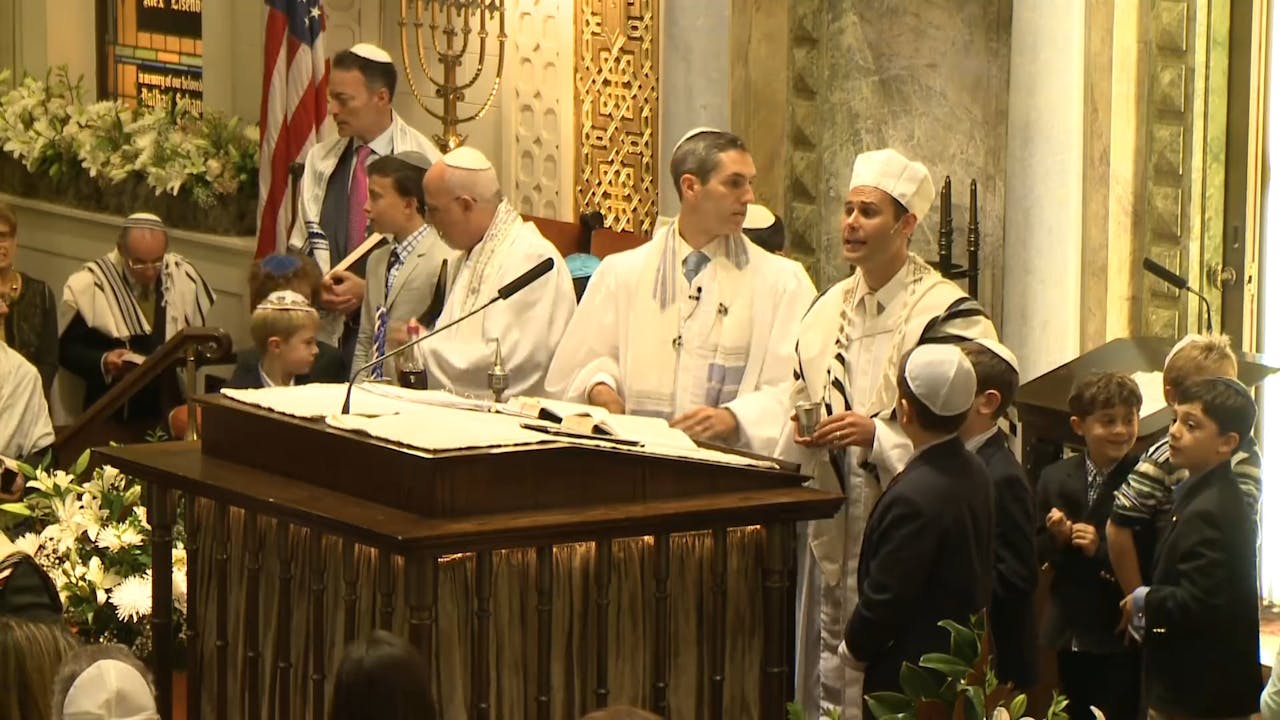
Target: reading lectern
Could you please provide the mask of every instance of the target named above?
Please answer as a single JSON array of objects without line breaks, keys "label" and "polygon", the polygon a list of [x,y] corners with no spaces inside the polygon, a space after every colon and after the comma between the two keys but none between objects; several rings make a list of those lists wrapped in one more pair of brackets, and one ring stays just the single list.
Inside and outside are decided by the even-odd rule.
[{"label": "reading lectern", "polygon": [[[427,717],[566,717],[610,703],[611,679],[645,677],[643,704],[669,717],[782,717],[792,681],[792,596],[787,584],[796,521],[833,516],[844,498],[802,486],[805,478],[792,470],[658,456],[633,448],[574,445],[552,437],[535,445],[429,452],[269,411],[220,396],[202,396],[202,440],[95,449],[95,460],[147,481],[153,538],[153,578],[169,578],[175,515],[184,517],[188,566],[187,609],[182,637],[188,662],[188,717],[260,717],[265,704],[278,717],[325,717],[325,702],[342,646],[376,626],[403,629],[431,667],[433,707],[423,709]],[[706,622],[692,634],[671,625],[673,535],[709,530],[708,591],[698,607]],[[175,661],[171,582],[155,581],[153,626],[160,708],[171,707],[170,673]],[[592,554],[586,611],[594,628],[566,627],[562,619],[569,597],[559,597],[565,547]],[[631,588],[618,587],[613,540],[637,537],[645,576]],[[756,554],[741,573],[729,573],[729,529],[758,525]],[[519,564],[508,552],[528,552],[532,570],[531,591],[494,584],[496,564]],[[529,622],[523,639],[494,634],[494,612],[513,603]],[[469,566],[465,598],[441,597],[445,571]],[[668,696],[674,682],[697,683],[695,707],[681,707]],[[517,687],[527,701],[504,709],[493,707],[496,686]],[[749,631],[764,634],[755,661],[739,657],[752,649],[736,639]],[[609,638],[625,630],[645,639],[623,647]],[[745,683],[731,668],[752,667],[759,678]],[[564,644],[561,635],[570,631],[592,641]],[[442,674],[458,671],[466,680],[441,683]],[[742,687],[758,689],[748,703],[741,702]],[[690,679],[681,668],[707,668]],[[740,623],[745,606],[759,611]]]}]

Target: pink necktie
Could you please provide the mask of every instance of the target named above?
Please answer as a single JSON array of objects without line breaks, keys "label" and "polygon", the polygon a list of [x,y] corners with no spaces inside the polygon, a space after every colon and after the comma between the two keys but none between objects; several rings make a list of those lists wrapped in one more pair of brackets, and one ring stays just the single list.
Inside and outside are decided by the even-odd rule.
[{"label": "pink necktie", "polygon": [[355,161],[349,185],[348,220],[346,243],[344,250],[344,255],[355,249],[364,241],[366,236],[367,220],[364,209],[367,199],[367,184],[366,163],[372,151],[368,145],[361,145],[357,147]]}]

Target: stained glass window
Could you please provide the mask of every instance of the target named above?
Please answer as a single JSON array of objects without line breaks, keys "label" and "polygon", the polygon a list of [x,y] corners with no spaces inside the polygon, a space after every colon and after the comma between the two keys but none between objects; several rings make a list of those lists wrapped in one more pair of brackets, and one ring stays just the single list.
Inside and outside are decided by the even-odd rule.
[{"label": "stained glass window", "polygon": [[106,97],[117,97],[131,103],[155,107],[172,107],[176,103],[184,103],[196,112],[201,112],[203,99],[202,60],[202,0],[105,0],[106,20],[106,36],[103,49],[105,82],[103,86]]}]

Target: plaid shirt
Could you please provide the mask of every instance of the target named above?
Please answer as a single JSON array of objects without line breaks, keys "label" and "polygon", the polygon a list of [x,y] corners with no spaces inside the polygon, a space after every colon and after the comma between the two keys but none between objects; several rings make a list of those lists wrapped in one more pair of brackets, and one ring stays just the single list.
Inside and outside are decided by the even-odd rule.
[{"label": "plaid shirt", "polygon": [[427,232],[429,225],[424,224],[402,241],[391,243],[391,252],[388,260],[386,281],[384,297],[384,305],[388,304],[395,279],[407,260],[415,251],[423,235]]},{"label": "plaid shirt", "polygon": [[1092,506],[1098,495],[1104,481],[1114,466],[1103,469],[1098,468],[1092,461],[1086,451],[1085,458],[1087,485],[1087,506]]}]

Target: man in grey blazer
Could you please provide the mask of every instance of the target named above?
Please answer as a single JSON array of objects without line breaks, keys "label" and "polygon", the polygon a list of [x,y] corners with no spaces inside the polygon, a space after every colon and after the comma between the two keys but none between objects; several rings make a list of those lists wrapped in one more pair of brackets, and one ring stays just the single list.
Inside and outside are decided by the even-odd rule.
[{"label": "man in grey blazer", "polygon": [[[375,230],[391,241],[370,253],[367,265],[367,289],[362,303],[361,322],[352,365],[352,376],[367,362],[407,340],[405,329],[408,320],[415,319],[428,328],[435,319],[428,316],[435,298],[437,314],[442,305],[449,281],[459,265],[457,252],[449,249],[426,221],[422,178],[431,161],[420,153],[410,151],[375,159],[368,167],[368,199],[364,208]],[[369,377],[394,377],[394,363],[390,360],[381,367],[376,366],[370,370]]]}]

